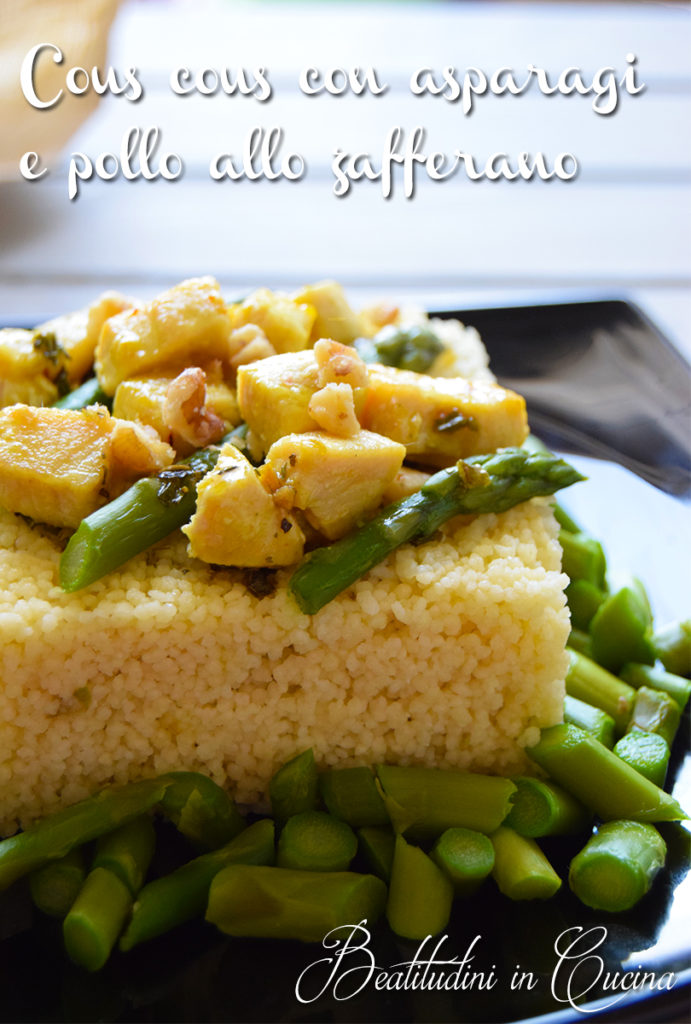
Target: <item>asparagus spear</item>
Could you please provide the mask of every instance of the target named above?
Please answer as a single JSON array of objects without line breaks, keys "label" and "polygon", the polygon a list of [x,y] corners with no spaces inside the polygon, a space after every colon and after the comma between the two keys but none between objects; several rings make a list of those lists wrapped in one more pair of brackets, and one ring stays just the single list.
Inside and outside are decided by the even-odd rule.
[{"label": "asparagus spear", "polygon": [[246,430],[246,425],[242,424],[227,434],[217,445],[199,450],[181,462],[162,471],[155,477],[142,478],[120,496],[84,519],[70,539],[61,558],[59,572],[61,588],[68,592],[74,592],[103,577],[136,555],[163,539],[190,519],[196,507],[196,488],[198,481],[216,465],[222,444]]},{"label": "asparagus spear", "polygon": [[319,776],[319,785],[322,798],[329,812],[354,827],[389,825],[389,818],[385,804],[379,791],[372,770],[365,766],[355,766],[349,768],[328,770]]},{"label": "asparagus spear", "polygon": [[498,887],[503,894],[513,900],[544,899],[551,898],[561,886],[561,880],[534,840],[521,836],[508,826],[501,826],[491,836],[495,854],[495,863],[492,873]]},{"label": "asparagus spear", "polygon": [[292,870],[283,868],[236,864],[225,868],[216,875],[211,884],[206,919],[227,934],[242,937],[288,938],[309,942],[321,942],[328,932],[343,925],[351,925],[365,921],[370,925],[382,914],[386,900],[386,886],[382,880],[372,875],[363,875],[350,872],[317,872]]},{"label": "asparagus spear", "polygon": [[512,798],[512,807],[505,824],[524,837],[535,838],[551,835],[565,835],[577,833],[587,827],[591,817],[581,803],[563,789],[551,782],[538,780],[532,777],[517,777],[512,780],[518,789]]},{"label": "asparagus spear", "polygon": [[473,830],[462,828],[451,828],[442,833],[432,849],[430,856],[452,882],[456,895],[465,897],[471,895],[491,872],[495,861],[494,847],[489,837]]},{"label": "asparagus spear", "polygon": [[129,913],[132,905],[132,896],[129,889],[116,875],[104,868],[95,868],[89,874],[78,896],[63,922],[63,935],[66,951],[73,962],[89,971],[100,970],[106,962]]},{"label": "asparagus spear", "polygon": [[667,671],[685,677],[691,677],[691,620],[686,620],[673,623],[656,632],[653,637],[653,645],[655,653],[662,663]]},{"label": "asparagus spear", "polygon": [[395,846],[395,836],[391,828],[372,826],[365,826],[358,829],[358,836],[359,850],[367,861],[372,871],[387,883],[390,878]]},{"label": "asparagus spear", "polygon": [[595,909],[613,912],[625,911],[634,906],[650,888],[657,873],[665,863],[666,846],[660,834],[652,825],[628,821],[611,821],[603,825],[571,862],[569,874],[569,887],[583,903]]},{"label": "asparagus spear", "polygon": [[674,699],[682,712],[685,708],[691,696],[691,681],[682,676],[656,666],[645,665],[638,663],[626,663],[619,674],[621,678],[635,688],[645,686],[664,692]]},{"label": "asparagus spear", "polygon": [[402,836],[396,837],[386,913],[390,927],[395,934],[408,939],[420,940],[443,931],[449,921],[454,893],[452,882],[430,857],[419,848],[408,844]]},{"label": "asparagus spear", "polygon": [[293,815],[316,808],[318,796],[318,775],[313,752],[311,747],[284,764],[275,772],[269,783],[269,792],[273,815],[279,821],[285,821]]},{"label": "asparagus spear", "polygon": [[630,686],[595,662],[573,650],[569,650],[569,666],[566,677],[566,687],[567,695],[599,708],[607,713],[614,719],[616,729],[620,735],[625,732],[631,718],[637,692]]},{"label": "asparagus spear", "polygon": [[503,511],[534,496],[550,494],[583,478],[571,466],[549,454],[531,453],[519,448],[507,448],[496,453],[471,457],[432,476],[417,493],[388,506],[359,530],[328,546],[320,548],[308,554],[291,578],[290,587],[302,611],[313,614],[380,562],[397,547],[409,541],[418,542],[428,538],[451,517],[463,513],[475,514]]},{"label": "asparagus spear", "polygon": [[643,686],[637,690],[634,708],[628,731],[636,729],[660,735],[671,749],[680,722],[681,712],[678,705],[669,695],[658,690]]},{"label": "asparagus spear", "polygon": [[648,598],[640,581],[634,579],[631,583],[608,596],[595,613],[589,627],[592,640],[594,658],[599,664],[613,672],[618,672],[626,662],[654,663],[654,656],[651,635],[652,618]]},{"label": "asparagus spear", "polygon": [[605,746],[610,748],[614,745],[615,723],[612,717],[600,708],[594,707],[590,704],[567,694],[564,701],[564,722],[574,725],[591,734]]},{"label": "asparagus spear", "polygon": [[526,751],[554,780],[604,820],[626,819],[647,822],[684,820],[687,816],[674,798],[646,779],[590,735],[577,727],[565,724],[543,730],[540,741]]},{"label": "asparagus spear", "polygon": [[34,905],[46,915],[63,919],[74,902],[86,878],[86,869],[82,848],[75,848],[63,857],[48,864],[32,873],[29,878],[29,888]]},{"label": "asparagus spear", "polygon": [[660,787],[664,785],[670,754],[669,746],[663,737],[653,732],[646,732],[639,729],[635,729],[624,736],[614,745],[613,752],[647,779]]},{"label": "asparagus spear", "polygon": [[282,831],[278,842],[276,863],[280,867],[312,871],[347,871],[357,851],[357,838],[348,824],[324,812],[318,811],[306,811],[289,818]]},{"label": "asparagus spear", "polygon": [[129,951],[137,945],[161,935],[186,922],[204,914],[212,879],[224,868],[234,863],[270,865],[274,860],[274,824],[268,818],[254,823],[223,847],[210,853],[204,854],[188,862],[173,872],[149,883],[141,889],[133,906],[130,920],[118,946],[123,951]]},{"label": "asparagus spear", "polygon": [[202,773],[181,771],[167,773],[174,784],[167,789],[160,803],[160,809],[193,844],[205,850],[218,848],[240,833],[245,826],[245,822],[227,792],[210,778]]},{"label": "asparagus spear", "polygon": [[586,581],[591,584],[594,589],[601,591],[606,590],[606,559],[600,542],[586,533],[581,531],[574,533],[562,528],[559,535],[560,543],[562,547],[562,568],[572,581]]},{"label": "asparagus spear", "polygon": [[78,410],[97,404],[105,405],[110,408],[112,400],[101,388],[98,378],[94,376],[86,380],[79,386],[53,403],[54,407],[63,409]]},{"label": "asparagus spear", "polygon": [[463,827],[490,834],[503,822],[510,810],[510,799],[517,787],[507,778],[464,772],[408,766],[395,766],[379,765],[377,775],[389,806],[395,830],[415,838],[435,838],[448,828]]},{"label": "asparagus spear", "polygon": [[129,784],[122,787],[106,789],[64,810],[42,819],[25,831],[0,842],[0,891],[20,877],[68,854],[72,849],[98,837],[149,811],[163,800],[166,793],[175,782],[171,775]]},{"label": "asparagus spear", "polygon": [[143,884],[145,875],[153,855],[155,844],[155,831],[151,818],[142,816],[122,826],[118,829],[99,838],[92,867],[106,869],[118,877],[122,883],[126,885],[132,895],[136,894]]}]

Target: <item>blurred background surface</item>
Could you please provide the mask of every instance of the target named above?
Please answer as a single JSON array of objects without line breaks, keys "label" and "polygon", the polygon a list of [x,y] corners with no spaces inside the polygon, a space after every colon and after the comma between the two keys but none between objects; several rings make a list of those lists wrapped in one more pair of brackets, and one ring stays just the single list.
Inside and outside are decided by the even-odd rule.
[{"label": "blurred background surface", "polygon": [[[135,66],[145,94],[137,103],[108,94],[36,183],[9,171],[0,185],[0,316],[5,323],[35,320],[80,305],[108,286],[146,297],[186,276],[211,272],[231,296],[261,284],[284,289],[327,276],[342,280],[354,301],[380,295],[417,300],[433,307],[460,307],[619,296],[638,302],[688,356],[691,352],[691,22],[689,5],[655,3],[308,3],[219,0],[124,0],[110,34],[108,63],[121,72]],[[382,198],[380,182],[355,182],[347,198],[333,196],[333,150],[366,151],[379,163],[387,132],[395,125],[409,136],[418,125],[426,129],[425,151],[468,151],[481,163],[493,152],[574,153],[581,168],[575,181],[469,181],[463,173],[438,184],[419,174],[415,198],[406,200],[398,178],[391,199]],[[607,117],[593,112],[592,96],[544,96],[534,87],[519,96],[478,96],[471,116],[441,97],[411,95],[409,77],[420,67],[495,70],[507,65],[523,78],[529,63],[546,68],[553,78],[570,65],[579,67],[586,82],[602,67],[624,75],[627,53],[637,56],[637,78],[647,89],[635,98],[622,91],[617,112]],[[160,128],[159,152],[172,151],[184,159],[184,175],[176,181],[89,180],[73,203],[67,198],[67,168],[71,153],[119,153],[123,134],[131,127]],[[283,128],[283,152],[301,152],[308,165],[302,181],[214,182],[208,175],[209,160],[220,151],[240,152],[245,135],[254,126]],[[263,66],[274,90],[268,103],[242,95],[176,96],[169,87],[170,72],[179,67],[249,72]],[[389,88],[384,95],[303,96],[298,87],[299,71],[310,64],[323,70],[373,67]],[[37,2],[33,33],[39,43],[51,28]],[[31,113],[35,124],[45,121],[45,139],[57,109]],[[88,19],[90,0],[72,3]],[[32,148],[43,151],[40,131]]]}]

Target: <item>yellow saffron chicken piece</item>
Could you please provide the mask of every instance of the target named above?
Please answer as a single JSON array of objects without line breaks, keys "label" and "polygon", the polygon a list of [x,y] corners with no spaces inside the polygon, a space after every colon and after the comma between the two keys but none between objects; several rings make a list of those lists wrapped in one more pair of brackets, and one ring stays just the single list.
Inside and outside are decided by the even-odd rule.
[{"label": "yellow saffron chicken piece", "polygon": [[[162,440],[170,441],[171,428],[165,417],[164,410],[169,387],[177,374],[172,370],[169,374],[153,377],[135,377],[121,383],[117,388],[113,402],[113,415],[120,418],[132,420],[153,428]],[[222,381],[210,381],[206,379],[206,407],[213,413],[224,421],[224,433],[241,421],[236,395],[231,387]]]},{"label": "yellow saffron chicken piece", "polygon": [[276,503],[288,509],[297,508],[303,511],[309,524],[330,541],[343,536],[373,513],[381,503],[383,494],[400,469],[406,452],[404,446],[383,436],[362,430],[352,437],[340,437],[321,432],[294,434],[283,437],[272,445],[260,473],[261,481],[273,492]]},{"label": "yellow saffron chicken piece", "polygon": [[526,406],[522,396],[491,382],[435,377],[373,363],[369,368],[369,380],[365,395],[365,402],[359,418],[364,428],[390,437],[405,445],[409,456],[415,461],[435,466],[446,466],[465,456],[493,451],[499,448],[522,444],[528,433]]},{"label": "yellow saffron chicken piece", "polygon": [[60,396],[56,381],[62,368],[57,358],[57,349],[53,358],[47,354],[46,347],[41,345],[35,331],[17,328],[5,328],[0,330],[0,407],[6,407],[18,402],[34,405],[50,405]]},{"label": "yellow saffron chicken piece", "polygon": [[120,493],[139,477],[156,472],[173,462],[174,450],[133,423],[116,419],[101,405],[78,411],[34,407],[18,404],[0,411],[0,506],[47,524],[75,527],[94,510]]},{"label": "yellow saffron chicken piece", "polygon": [[304,551],[305,536],[294,516],[278,506],[260,480],[256,470],[240,451],[228,442],[221,450],[215,469],[204,477],[198,485],[196,511],[189,523],[182,528],[189,540],[189,554],[214,564],[256,568],[289,565],[299,561]]},{"label": "yellow saffron chicken piece", "polygon": [[250,324],[260,328],[276,353],[294,352],[306,349],[309,345],[312,327],[316,316],[315,310],[304,302],[296,301],[286,295],[271,292],[269,289],[262,288],[254,292],[243,301],[229,307],[229,315],[234,329]]},{"label": "yellow saffron chicken piece", "polygon": [[214,359],[227,360],[229,356],[228,339],[232,325],[217,281],[209,277],[186,280],[159,296],[147,305],[118,314],[106,321],[101,332],[96,353],[96,371],[102,389],[111,396],[121,382],[135,376],[152,376],[160,370],[182,369],[187,366],[203,364]]},{"label": "yellow saffron chicken piece", "polygon": [[132,307],[133,301],[116,292],[106,292],[90,305],[80,310],[57,317],[38,326],[35,333],[44,336],[52,334],[63,355],[63,364],[69,383],[74,386],[80,382],[92,368],[96,348],[103,325],[109,318]]},{"label": "yellow saffron chicken piece", "polygon": [[316,314],[312,328],[311,337],[312,342],[326,337],[345,344],[351,344],[359,336],[366,332],[369,333],[368,322],[351,309],[341,285],[334,281],[328,280],[303,288],[293,296],[296,302],[307,304],[315,310]]},{"label": "yellow saffron chicken piece", "polygon": [[367,382],[367,375],[361,359],[353,349],[329,340],[317,342],[316,348],[301,352],[280,354],[238,368],[237,394],[240,411],[262,451],[266,452],[272,444],[284,435],[318,430],[321,424],[311,415],[309,407],[313,396],[329,382],[335,380],[351,383],[355,416],[362,410]]}]

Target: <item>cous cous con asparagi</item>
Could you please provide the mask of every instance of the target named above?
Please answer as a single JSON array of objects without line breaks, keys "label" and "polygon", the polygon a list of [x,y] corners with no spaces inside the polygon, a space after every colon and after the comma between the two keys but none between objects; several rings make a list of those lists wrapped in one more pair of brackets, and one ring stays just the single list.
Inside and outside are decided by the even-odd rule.
[{"label": "cous cous con asparagi", "polygon": [[[294,300],[260,293],[226,309],[215,286],[206,279],[146,307],[122,310],[102,322],[95,356],[99,382],[115,398],[112,424],[104,409],[89,482],[70,506],[69,518],[53,515],[61,482],[56,468],[24,505],[27,478],[2,473],[3,458],[12,462],[18,404],[2,410],[13,441],[0,454],[0,546],[0,828],[4,835],[103,786],[183,768],[202,771],[230,788],[240,802],[261,807],[272,772],[299,750],[312,747],[321,766],[384,762],[468,768],[505,774],[527,769],[524,747],[562,717],[568,620],[556,523],[547,499],[534,499],[506,512],[454,519],[423,546],[404,545],[314,616],[301,613],[288,589],[291,567],[308,547],[339,537],[392,496],[418,486],[430,467],[451,464],[460,456],[521,442],[526,432],[523,401],[493,384],[478,337],[456,324],[438,326],[431,375],[403,369],[392,400],[394,370],[366,370],[352,344],[360,333],[376,341],[383,328],[426,323],[425,318],[383,309],[356,316],[330,285],[306,289]],[[243,452],[226,452],[225,472],[240,463],[252,489],[249,515],[230,544],[204,505],[186,530],[190,544],[179,532],[78,593],[64,594],[57,581],[64,526],[73,526],[86,501],[95,507],[122,490],[123,479],[151,471],[152,460],[165,466],[243,418],[250,424],[249,454],[263,465],[255,473]],[[41,402],[58,380],[54,365],[39,367],[40,386],[31,391],[37,351],[23,338],[27,358],[9,367],[17,381],[4,393]],[[315,494],[305,438],[317,435],[335,461],[328,487]],[[275,570],[274,588],[258,597],[239,566]],[[466,378],[473,380],[471,414],[458,406]],[[282,448],[293,437],[302,476]],[[69,344],[52,322],[69,361]],[[115,445],[124,418],[130,432]],[[218,475],[204,496],[214,498]]]}]

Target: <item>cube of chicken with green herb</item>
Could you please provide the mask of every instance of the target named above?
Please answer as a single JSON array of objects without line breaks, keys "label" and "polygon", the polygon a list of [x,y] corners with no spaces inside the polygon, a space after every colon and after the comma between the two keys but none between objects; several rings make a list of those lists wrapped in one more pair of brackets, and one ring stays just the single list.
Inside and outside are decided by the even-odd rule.
[{"label": "cube of chicken with green herb", "polygon": [[522,445],[528,431],[525,400],[514,392],[491,382],[467,380],[461,377],[441,378],[373,363],[369,368],[365,402],[359,418],[363,427],[396,440],[405,445],[409,456],[415,461],[434,466],[445,466],[469,455],[488,453],[499,448]]},{"label": "cube of chicken with green herb", "polygon": [[137,478],[156,472],[173,462],[174,450],[134,423],[116,419],[103,407],[97,405],[81,411],[15,405],[0,411],[0,504],[8,510],[47,524],[75,527],[94,510],[122,492]]},{"label": "cube of chicken with green herb", "polygon": [[203,365],[214,359],[225,360],[229,358],[229,338],[231,323],[218,283],[211,277],[185,280],[146,305],[119,314],[106,321],[101,332],[96,353],[96,371],[105,394],[113,395],[120,382],[136,376],[153,376],[162,370],[180,370],[191,365]]},{"label": "cube of chicken with green herb", "polygon": [[273,493],[275,502],[286,509],[296,508],[303,511],[308,522],[327,539],[334,540],[343,536],[371,515],[381,503],[383,494],[401,467],[406,447],[379,435],[362,430],[352,437],[340,437],[321,432],[294,434],[283,437],[272,445],[260,473],[262,481]]},{"label": "cube of chicken with green herb", "polygon": [[35,331],[38,336],[48,337],[52,336],[62,355],[63,364],[68,381],[73,386],[79,383],[91,370],[94,360],[96,348],[103,325],[109,318],[132,307],[133,301],[116,292],[106,292],[90,305],[74,312],[55,318],[40,325]]},{"label": "cube of chicken with green herb", "polygon": [[313,308],[301,301],[297,301],[286,295],[274,293],[264,288],[256,291],[241,302],[229,307],[229,314],[234,330],[249,324],[259,327],[276,353],[295,352],[309,348],[312,327],[316,316]]},{"label": "cube of chicken with green herb", "polygon": [[227,442],[222,449],[215,469],[204,477],[198,485],[196,511],[189,523],[182,528],[189,540],[189,554],[212,564],[254,568],[289,565],[299,561],[303,554],[305,537],[295,517],[275,503],[273,497],[263,485],[256,470],[240,451]]}]

